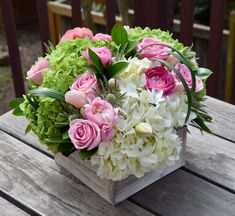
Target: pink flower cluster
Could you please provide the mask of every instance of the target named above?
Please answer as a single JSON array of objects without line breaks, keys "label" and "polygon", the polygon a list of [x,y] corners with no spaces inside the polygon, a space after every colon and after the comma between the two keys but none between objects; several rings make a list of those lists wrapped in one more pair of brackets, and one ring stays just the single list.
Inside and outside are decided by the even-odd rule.
[{"label": "pink flower cluster", "polygon": [[94,74],[90,72],[87,72],[80,75],[74,82],[71,86],[70,90],[65,95],[65,100],[69,103],[76,107],[81,109],[81,113],[84,119],[77,119],[70,122],[69,135],[72,142],[77,149],[82,149],[86,148],[90,150],[98,146],[102,142],[107,142],[111,140],[115,133],[114,134],[113,126],[118,118],[118,114],[117,109],[113,108],[111,104],[96,95],[100,92],[100,88]]},{"label": "pink flower cluster", "polygon": [[[164,45],[163,41],[153,38],[146,38],[137,45],[137,50],[140,58],[147,58],[151,60],[155,60],[156,58],[165,60],[174,65],[177,70],[181,73],[187,84],[190,89],[192,88],[192,79],[191,74],[188,68],[184,64],[180,64],[178,60],[173,56],[169,55],[168,51],[172,50]],[[171,95],[177,92],[181,92],[185,91],[184,87],[179,78],[174,72],[165,67],[162,63],[161,66],[153,67],[145,71],[146,79],[146,89],[150,90],[163,90],[165,96]],[[200,78],[196,76],[196,85],[195,91],[200,92],[203,88],[203,83]]]}]

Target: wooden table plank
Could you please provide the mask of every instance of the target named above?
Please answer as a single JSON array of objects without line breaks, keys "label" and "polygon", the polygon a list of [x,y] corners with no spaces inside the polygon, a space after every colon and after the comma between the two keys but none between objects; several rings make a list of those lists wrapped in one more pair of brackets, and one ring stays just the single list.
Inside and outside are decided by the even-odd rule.
[{"label": "wooden table plank", "polygon": [[[149,213],[131,203],[126,201],[115,207],[111,206],[101,198],[85,186],[67,176],[67,172],[55,165],[52,159],[1,131],[0,134],[0,169],[4,171],[1,172],[0,185],[0,189],[19,200],[26,205],[35,209],[42,214],[49,214],[53,212],[53,215],[68,214],[73,215],[74,212],[86,215],[90,214],[99,215],[119,215],[123,214],[134,215],[148,215]],[[131,197],[131,201],[138,203],[157,214],[170,215],[173,211],[175,216],[182,215],[182,211],[188,208],[193,214],[186,215],[222,215],[232,215],[235,199],[234,195],[189,173],[182,170],[178,170],[159,181],[153,184],[146,189]]]},{"label": "wooden table plank", "polygon": [[151,213],[137,206],[129,201],[125,201],[116,207],[113,207],[84,185],[70,178],[65,174],[63,169],[56,165],[54,161],[50,158],[36,150],[14,138],[1,131],[0,132],[0,190],[27,206],[42,215],[97,215],[118,215],[116,216],[125,215],[152,215]]},{"label": "wooden table plank", "polygon": [[224,190],[201,179],[181,170],[178,170],[173,173],[161,179],[155,183],[149,186],[140,192],[132,196],[130,200],[143,205],[144,202],[144,207],[154,212],[159,212],[165,216],[235,216],[234,206],[235,200],[235,195]]},{"label": "wooden table plank", "polygon": [[235,144],[231,142],[216,136],[206,133],[202,136],[200,131],[196,128],[192,127],[188,127],[192,135],[188,134],[187,144],[186,151],[186,163],[185,167],[186,167],[203,176],[217,183],[226,187],[235,192]]},{"label": "wooden table plank", "polygon": [[23,211],[16,206],[6,200],[1,197],[0,198],[0,212],[1,216],[29,216],[29,214]]},{"label": "wooden table plank", "polygon": [[208,112],[213,118],[213,123],[207,125],[211,128],[212,132],[231,141],[235,143],[235,106],[231,104],[227,103],[211,97],[207,97],[207,99],[204,103],[207,107],[206,109]]}]

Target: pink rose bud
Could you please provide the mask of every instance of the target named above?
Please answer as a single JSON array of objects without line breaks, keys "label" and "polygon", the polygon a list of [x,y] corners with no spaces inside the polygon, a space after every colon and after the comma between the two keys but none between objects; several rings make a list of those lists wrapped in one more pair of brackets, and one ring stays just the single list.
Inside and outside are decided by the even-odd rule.
[{"label": "pink rose bud", "polygon": [[97,97],[89,104],[85,105],[81,113],[83,114],[84,118],[96,123],[101,129],[101,137],[102,141],[110,141],[110,140],[114,135],[113,125],[116,121],[118,117],[117,112],[117,110],[113,108],[111,104]]},{"label": "pink rose bud", "polygon": [[[182,75],[186,82],[186,83],[191,90],[192,87],[192,77],[190,72],[186,65],[178,63],[175,67]],[[200,78],[198,77],[196,77],[196,81],[195,92],[199,92],[200,91],[203,89],[203,84]],[[176,74],[175,73],[175,78],[176,78],[179,83],[180,81],[180,80]]]},{"label": "pink rose bud", "polygon": [[167,59],[169,55],[166,51],[170,51],[172,49],[160,44],[164,44],[164,42],[158,39],[154,38],[144,38],[142,42],[137,45],[137,52],[140,52],[139,55],[140,58],[146,58],[144,57],[151,59],[158,58],[163,59]]},{"label": "pink rose bud", "polygon": [[148,69],[145,73],[146,77],[146,88],[151,91],[152,90],[163,90],[165,96],[171,95],[171,94],[175,93],[175,80],[173,74],[163,67],[156,67]]},{"label": "pink rose bud", "polygon": [[172,55],[171,55],[165,60],[167,61],[172,65],[174,66],[178,63],[180,62],[179,59]]},{"label": "pink rose bud", "polygon": [[78,90],[78,91],[83,93],[87,95],[92,95],[97,96],[97,92],[98,94],[100,92],[100,88],[97,81],[95,74],[90,72],[86,72],[78,76],[71,86],[70,89],[73,90]]},{"label": "pink rose bud", "polygon": [[42,83],[42,72],[49,68],[50,66],[48,60],[45,58],[40,58],[31,68],[27,73],[27,77],[35,82],[36,84],[41,85]]},{"label": "pink rose bud", "polygon": [[135,126],[135,130],[137,134],[142,135],[147,137],[152,135],[153,133],[151,125],[147,123],[143,122],[140,123]]},{"label": "pink rose bud", "polygon": [[92,31],[88,28],[82,27],[84,28],[77,27],[73,29],[71,29],[65,32],[65,34],[61,37],[60,41],[63,42],[69,40],[75,39],[78,38],[82,38],[87,37],[91,39],[93,36],[93,35]]},{"label": "pink rose bud", "polygon": [[[96,53],[99,57],[103,65],[104,65],[108,64],[112,62],[112,56],[110,50],[106,47],[103,47],[99,48],[92,48],[92,51]],[[88,48],[87,50],[83,52],[83,56],[87,59],[89,65],[90,63],[91,65],[91,61],[89,55]]]},{"label": "pink rose bud", "polygon": [[100,129],[98,126],[98,125],[91,121],[87,120],[80,119],[76,119],[70,122],[70,127],[68,133],[72,143],[74,144],[75,148],[80,149],[84,149],[91,150],[98,146],[100,144],[101,138],[100,133]]},{"label": "pink rose bud", "polygon": [[93,41],[98,40],[106,40],[110,42],[112,42],[112,37],[111,36],[107,34],[98,33],[94,36],[93,37],[92,39]]},{"label": "pink rose bud", "polygon": [[65,97],[65,101],[70,104],[78,108],[82,108],[84,105],[88,103],[87,99],[85,94],[77,90],[73,90],[66,92]]}]

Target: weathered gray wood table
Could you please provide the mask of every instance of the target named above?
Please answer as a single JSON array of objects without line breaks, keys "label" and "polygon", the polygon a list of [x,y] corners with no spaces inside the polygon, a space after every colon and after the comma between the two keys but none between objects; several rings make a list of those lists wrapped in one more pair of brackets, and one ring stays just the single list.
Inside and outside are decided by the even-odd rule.
[{"label": "weathered gray wood table", "polygon": [[109,204],[80,182],[63,169],[57,166],[53,160],[53,155],[44,148],[37,140],[33,134],[24,135],[24,129],[27,123],[24,118],[15,117],[8,113],[0,117],[0,215],[48,215],[53,216],[64,215],[93,215],[97,216],[102,215],[138,215],[142,216],[149,215],[198,216],[202,215],[221,216],[235,216],[235,106],[230,105],[212,98],[208,98],[206,102],[209,111],[214,118],[214,124],[210,126],[213,131],[212,135],[207,134],[201,136],[200,131],[193,127],[188,127],[192,135],[188,134],[186,166],[176,171],[129,198],[129,199],[114,207]]}]

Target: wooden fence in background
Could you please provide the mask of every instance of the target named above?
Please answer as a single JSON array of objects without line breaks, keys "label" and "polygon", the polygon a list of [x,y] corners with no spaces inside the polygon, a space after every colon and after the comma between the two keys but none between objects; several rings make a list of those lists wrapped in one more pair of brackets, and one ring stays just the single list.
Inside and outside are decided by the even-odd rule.
[{"label": "wooden fence in background", "polygon": [[[221,63],[223,30],[225,10],[226,4],[226,0],[211,0],[210,34],[208,51],[207,66],[214,72],[212,77],[208,81],[208,95],[218,98],[219,96],[219,88]],[[173,26],[174,8],[175,0],[134,0],[134,24],[137,26],[155,28],[172,31]],[[24,85],[22,73],[21,63],[16,35],[16,30],[11,0],[0,0],[4,25],[6,34],[13,77],[16,96],[21,96],[24,91]],[[193,28],[194,16],[193,18],[195,0],[181,0],[181,13],[180,36],[180,40],[186,45],[191,45],[193,40]],[[47,43],[50,39],[50,31],[48,21],[47,0],[36,0],[37,4],[37,12],[40,16],[39,22],[41,37],[43,51],[45,51],[44,43]],[[112,27],[115,23],[116,1],[114,0],[105,0],[106,10],[106,17],[107,21],[106,30],[109,33]],[[81,5],[81,0],[71,0],[72,10],[72,22],[73,26],[81,26],[82,22]]]}]

